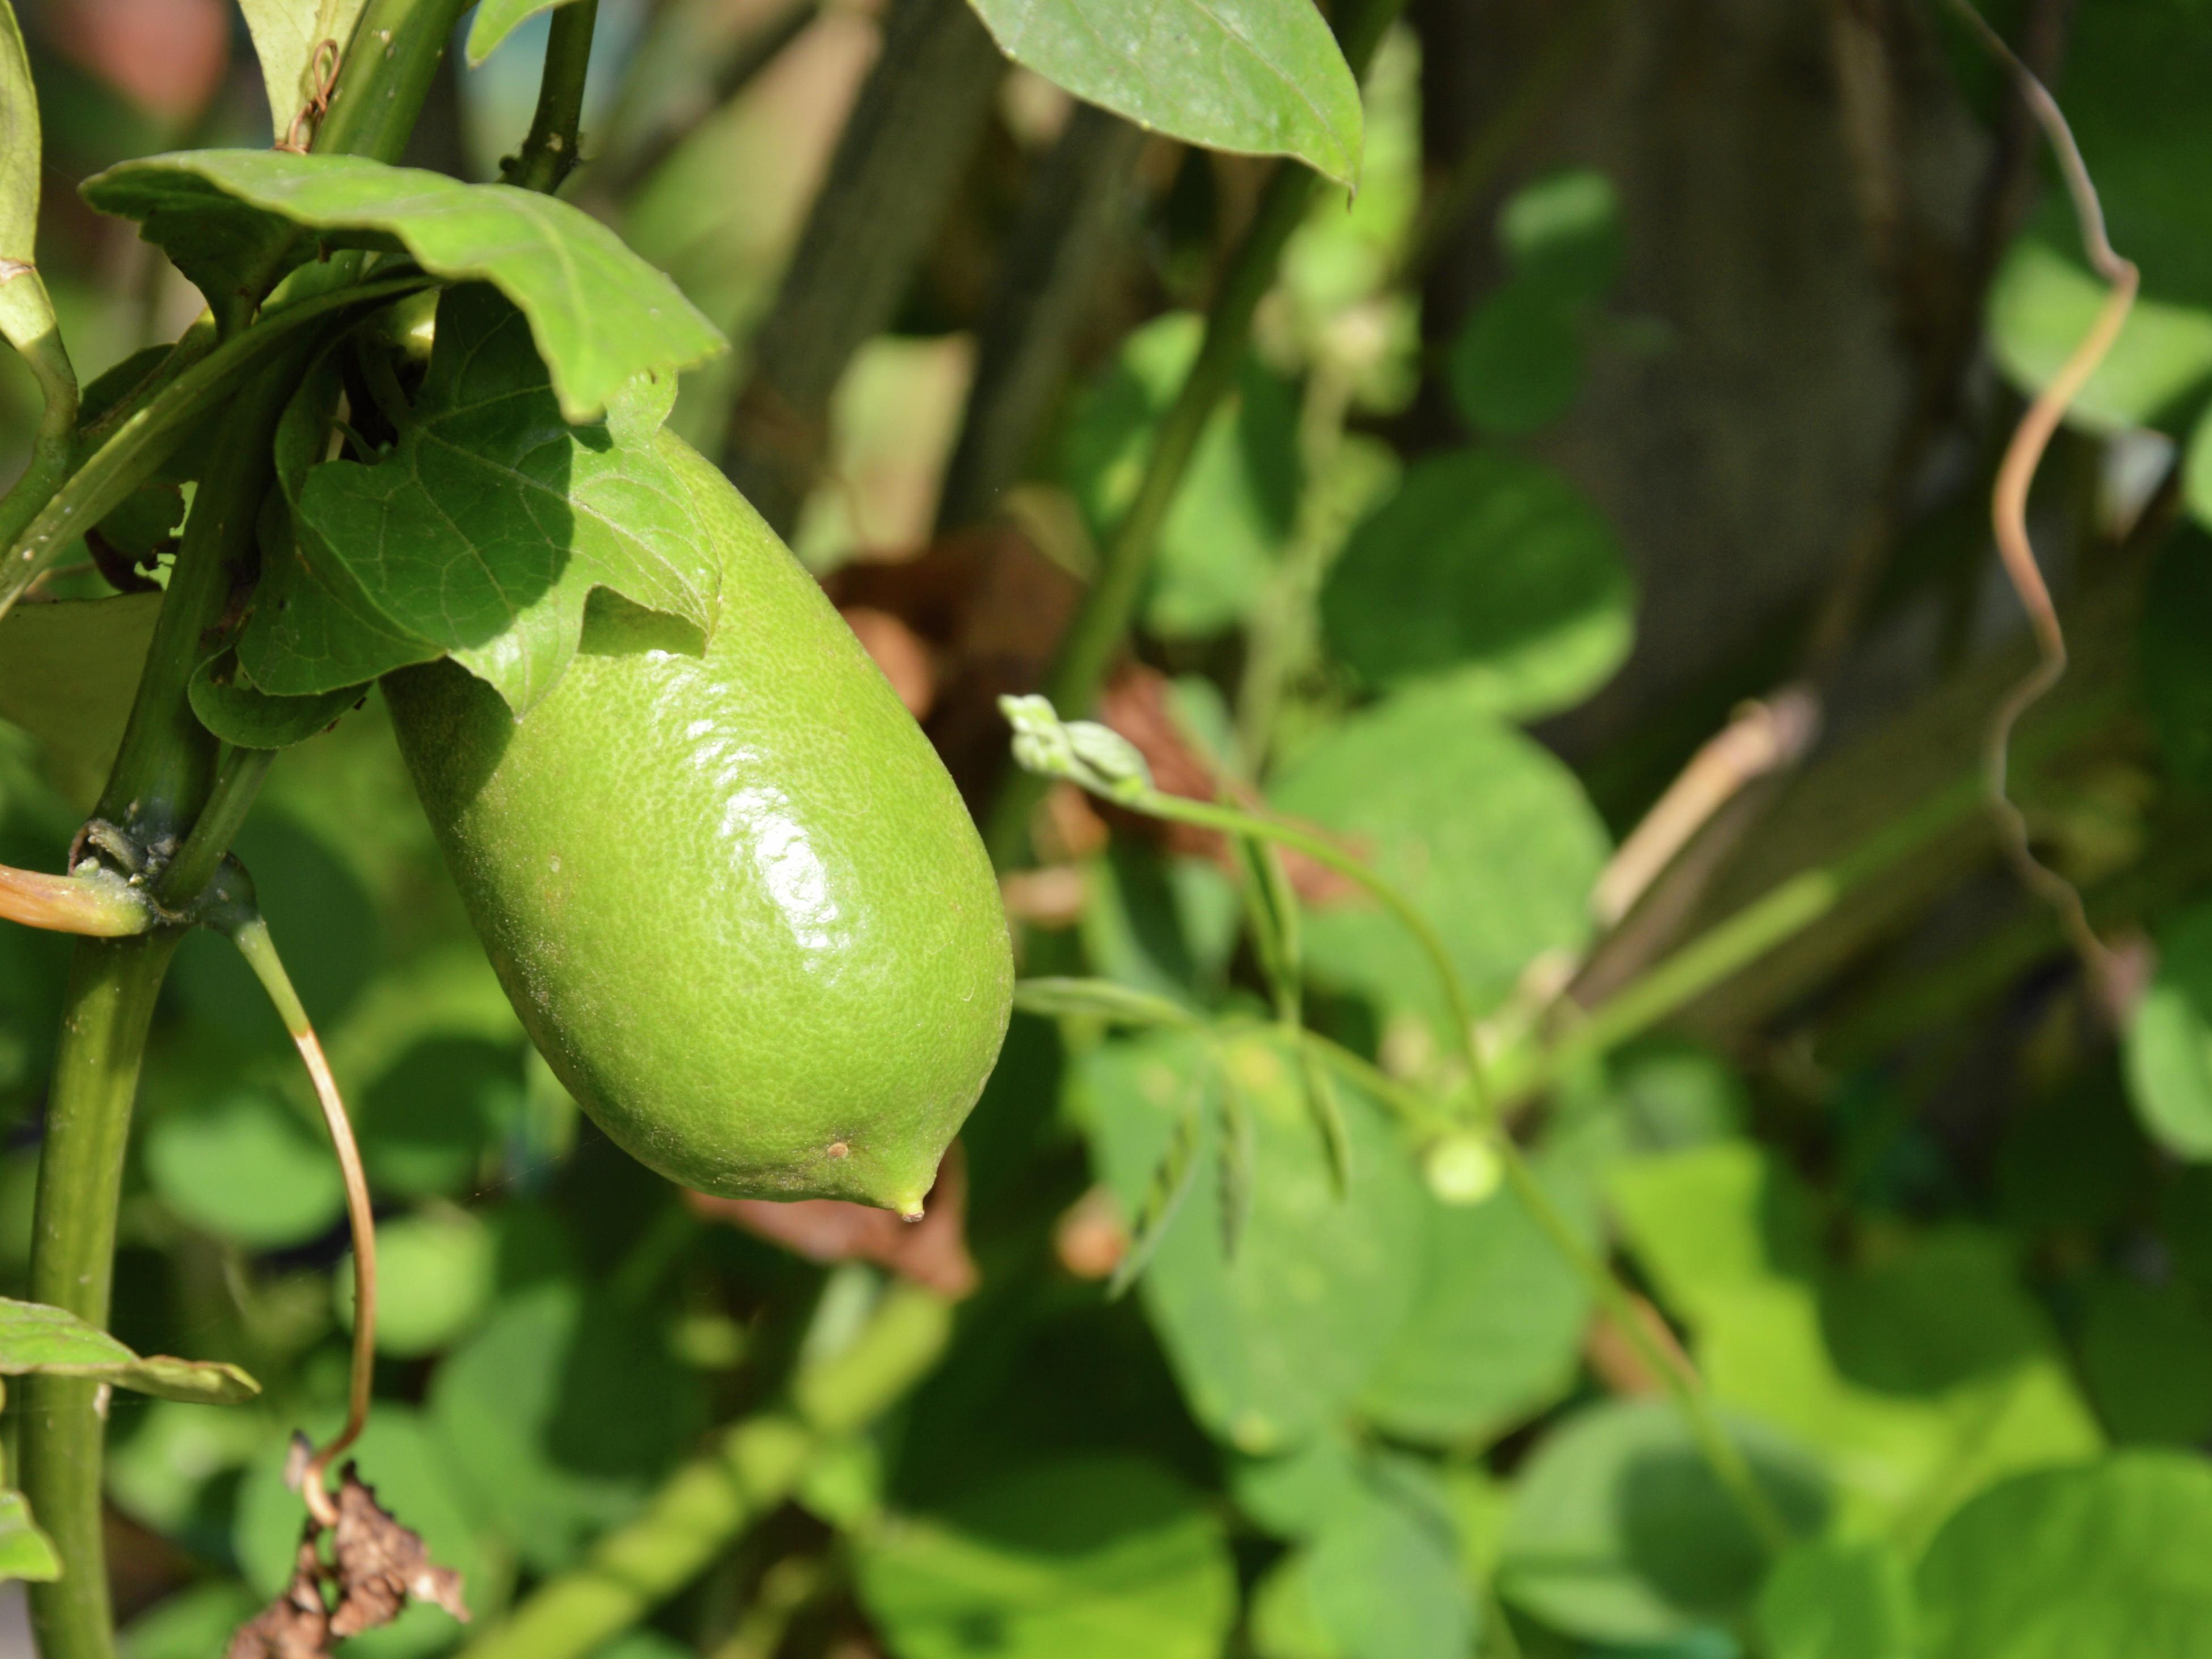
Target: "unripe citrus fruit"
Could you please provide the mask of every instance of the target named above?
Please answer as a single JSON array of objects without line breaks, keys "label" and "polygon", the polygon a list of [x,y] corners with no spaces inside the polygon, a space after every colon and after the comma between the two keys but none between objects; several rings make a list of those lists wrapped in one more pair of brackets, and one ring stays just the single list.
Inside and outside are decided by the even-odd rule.
[{"label": "unripe citrus fruit", "polygon": [[496,692],[449,659],[401,672],[386,681],[405,757],[470,912],[510,999],[556,1073],[612,1139],[648,1165],[686,1186],[728,1197],[847,1198],[918,1215],[939,1160],[994,1065],[1008,1018],[1012,971],[1006,924],[988,859],[951,780],[912,719],[811,578],[716,471],[665,434],[659,441],[727,547],[718,623],[705,651],[668,620],[597,595],[577,653],[553,689],[518,722]]}]

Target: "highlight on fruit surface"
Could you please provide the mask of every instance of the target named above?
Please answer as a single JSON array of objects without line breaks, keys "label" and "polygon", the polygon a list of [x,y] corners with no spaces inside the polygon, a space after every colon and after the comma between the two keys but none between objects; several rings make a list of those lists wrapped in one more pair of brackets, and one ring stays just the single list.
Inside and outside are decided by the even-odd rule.
[{"label": "highlight on fruit surface", "polygon": [[385,681],[405,758],[478,933],[523,1023],[559,1078],[610,1137],[649,1166],[690,1188],[727,1197],[847,1198],[918,1217],[940,1160],[994,1066],[1009,1017],[1012,971],[1007,931],[990,864],[963,804],[928,742],[807,573],[715,468],[665,432],[656,441],[688,491],[700,535],[717,545],[722,571],[718,623],[702,651],[695,631],[602,592],[594,596],[577,654],[552,690],[519,720],[493,689],[449,659],[404,670]]}]

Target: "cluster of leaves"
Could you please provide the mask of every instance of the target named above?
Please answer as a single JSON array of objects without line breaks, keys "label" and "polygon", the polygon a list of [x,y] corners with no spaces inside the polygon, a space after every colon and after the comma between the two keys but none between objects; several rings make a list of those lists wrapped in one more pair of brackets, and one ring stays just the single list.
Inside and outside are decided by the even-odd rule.
[{"label": "cluster of leaves", "polygon": [[[1962,1659],[1990,1652],[2195,1653],[2212,1624],[2212,913],[2179,902],[2154,918],[2157,976],[2114,1052],[2046,988],[2007,1004],[2014,1108],[1962,1149],[1888,1051],[1850,1066],[1797,1067],[1674,1037],[1618,1044],[1564,1066],[1514,1131],[1534,1189],[1499,1188],[1490,1127],[1421,939],[1326,870],[1127,814],[1053,803],[1057,902],[1024,913],[1024,971],[1086,983],[1020,1019],[964,1139],[969,1240],[981,1287],[947,1356],[879,1421],[793,1481],[793,1502],[602,1653],[819,1652],[866,1630],[899,1658],[1461,1659],[1468,1652]],[[526,718],[574,648],[590,595],[610,589],[703,634],[717,623],[696,415],[670,414],[680,371],[716,341],[692,305],[595,222],[558,201],[332,157],[224,150],[123,161],[87,187],[92,203],[137,222],[221,311],[241,287],[352,258],[393,288],[368,305],[318,313],[295,347],[254,605],[199,665],[192,706],[213,732],[289,750],[239,848],[354,1104],[380,1222],[378,1407],[355,1455],[484,1621],[562,1579],[599,1541],[659,1512],[710,1426],[770,1401],[781,1379],[854,1344],[884,1277],[855,1261],[824,1270],[710,1220],[580,1122],[529,1048],[461,918],[380,710],[378,675],[454,655]],[[1127,744],[1190,793],[1242,800],[1351,848],[1427,923],[1482,1022],[1477,1060],[1510,1077],[1553,1030],[1559,985],[1595,942],[1590,895],[1626,816],[1528,729],[1595,692],[1633,644],[1635,589],[1619,529],[1542,454],[1587,367],[1650,349],[1616,295],[1625,235],[1612,184],[1588,170],[1537,179],[1497,220],[1497,280],[1439,362],[1424,364],[1404,259],[1421,198],[1415,50],[1395,35],[1359,102],[1317,16],[1304,7],[1115,9],[1127,40],[1085,33],[1072,7],[977,8],[1016,58],[1086,96],[1197,142],[1302,156],[1361,189],[1320,204],[1293,239],[1232,395],[1212,421],[1165,519],[1138,645],[1108,704]],[[0,1307],[0,1361],[139,1389],[111,1407],[110,1502],[164,1544],[165,1595],[127,1628],[130,1659],[198,1659],[300,1579],[295,1430],[325,1436],[343,1415],[349,1272],[343,1194],[283,1032],[245,969],[210,939],[187,940],[157,1023],[127,1172],[114,1338]],[[2191,288],[2202,205],[2172,200],[2173,134],[2143,132],[2144,88],[2205,57],[2203,26],[2179,6],[2117,1],[2083,27],[2072,86],[2117,233],[2151,271],[2151,301],[2084,404],[2084,430],[2212,430],[2212,291]],[[112,751],[157,601],[84,574],[0,630],[0,860],[42,865],[66,843]],[[1170,198],[1154,225],[1157,314],[1099,364],[1040,448],[1072,562],[1103,545],[1197,357]],[[87,401],[89,429],[111,409],[179,441],[148,443],[58,499],[157,573],[207,449],[190,372],[122,357]],[[0,1291],[21,1287],[64,954],[51,939],[0,931]],[[2139,656],[2159,746],[2150,787],[2185,805],[2207,780],[2206,543],[2166,539],[2149,577]],[[1601,1316],[1577,1255],[1611,1254],[1665,1317],[1790,1536],[1778,1552],[1715,1472],[1696,1426]],[[1997,350],[2023,385],[2047,374],[2094,302],[2048,227],[2005,266],[1991,308]],[[736,142],[711,125],[634,213],[640,241],[688,249],[748,234],[718,218],[700,173]],[[312,96],[313,44],[252,10],[279,135]],[[365,1659],[421,1659],[467,1639],[429,1605],[360,1636]],[[1406,459],[1376,435],[1405,417],[1425,378],[1448,401],[1455,441]],[[41,1540],[0,1496],[0,1575],[50,1572]],[[482,7],[469,42],[482,58],[537,9]],[[2190,436],[2191,509],[2212,521],[2212,438]],[[744,312],[702,274],[697,298],[720,321]]]}]

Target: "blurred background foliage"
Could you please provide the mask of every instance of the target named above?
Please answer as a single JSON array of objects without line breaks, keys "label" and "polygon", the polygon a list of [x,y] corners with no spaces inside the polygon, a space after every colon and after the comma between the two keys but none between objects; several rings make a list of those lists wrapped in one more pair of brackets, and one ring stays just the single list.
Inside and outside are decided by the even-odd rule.
[{"label": "blurred background foliage", "polygon": [[[2144,272],[2143,303],[2060,437],[2033,504],[2075,670],[2023,729],[2014,770],[2040,850],[2085,893],[2125,970],[2124,1006],[2102,1003],[1996,855],[1977,791],[1984,720],[2025,658],[2018,611],[1995,572],[1984,507],[1998,449],[2100,293],[2003,76],[1934,8],[1418,0],[1368,76],[1366,155],[1356,200],[1330,191],[1291,242],[1167,520],[1131,649],[1101,714],[1146,752],[1164,788],[1265,803],[1340,836],[1412,896],[1476,991],[1484,1051],[1553,1055],[1508,1097],[1540,1176],[1583,1239],[1612,1253],[1696,1361],[1759,1478],[1801,1540],[1771,1561],[1587,1290],[1511,1194],[1344,1090],[1348,1189],[1333,1183],[1293,1058],[1273,1038],[1021,1018],[964,1138],[965,1247],[871,1250],[690,1205],[605,1142],[530,1050],[469,932],[374,701],[286,755],[240,842],[358,1119],[384,1262],[378,1408],[358,1455],[367,1477],[465,1576],[480,1625],[635,1519],[711,1425],[741,1418],[795,1364],[835,1354],[901,1270],[975,1286],[943,1363],[603,1659],[1460,1659],[1468,1654],[1965,1659],[1966,1655],[2212,1654],[2212,16],[2197,0],[2028,0],[1995,19],[2060,88],[2122,249]],[[1005,780],[994,698],[1040,683],[1102,544],[1131,499],[1267,165],[1149,137],[960,49],[878,54],[937,0],[601,0],[586,147],[571,194],[669,270],[738,349],[684,385],[678,428],[756,489],[939,744],[980,817]],[[281,1026],[217,940],[187,945],[165,993],[129,1165],[115,1324],[140,1351],[235,1359],[267,1389],[246,1408],[116,1396],[110,1409],[112,1547],[130,1659],[203,1659],[282,1584],[297,1501],[282,1481],[287,1435],[342,1413],[350,1312],[343,1195]],[[32,0],[25,21],[47,136],[46,284],[91,375],[186,325],[200,298],[130,227],[88,211],[71,185],[121,159],[270,137],[240,21],[220,0]],[[1235,870],[1218,839],[1093,808],[1064,789],[1042,808],[1006,887],[1025,973],[1089,974],[1218,1017],[1263,1006]],[[1446,1016],[1419,951],[1383,912],[1293,859],[1309,1019],[1391,1079],[1454,1081]],[[92,656],[0,659],[9,684],[82,678],[82,728],[0,726],[0,860],[51,867],[88,801],[125,689]],[[64,946],[0,931],[0,1293],[21,1285]],[[823,216],[852,213],[836,147],[871,100],[928,95],[954,161],[900,185],[878,315],[820,265]],[[1602,878],[1630,830],[1744,699],[1789,689],[1817,718],[1698,814],[1686,850],[1618,905]],[[410,159],[485,179],[529,118],[544,19],[476,71],[448,59]],[[1760,896],[1810,876],[1825,898],[1775,946],[1578,1048],[1583,1012]],[[1190,1176],[1132,1295],[1105,1294],[1166,1146],[1201,1116],[1237,1127],[1190,1152]],[[467,1634],[434,1609],[361,1638],[363,1659],[422,1659]],[[0,362],[0,471],[26,454],[38,407],[28,376]],[[1225,1250],[1225,1158],[1248,1160],[1251,1202]],[[107,592],[88,564],[47,584],[56,597]]]}]

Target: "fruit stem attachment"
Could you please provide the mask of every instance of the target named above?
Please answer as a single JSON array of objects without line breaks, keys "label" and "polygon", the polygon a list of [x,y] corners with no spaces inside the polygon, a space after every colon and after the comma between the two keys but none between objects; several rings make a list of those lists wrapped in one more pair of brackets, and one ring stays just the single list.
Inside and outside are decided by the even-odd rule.
[{"label": "fruit stem attachment", "polygon": [[[339,1434],[312,1455],[301,1474],[301,1488],[307,1508],[318,1524],[326,1528],[336,1526],[338,1512],[322,1478],[327,1468],[356,1440],[367,1423],[373,1385],[377,1285],[374,1219],[363,1167],[344,1103],[313,1028],[282,962],[264,921],[249,896],[233,899],[210,911],[208,923],[228,936],[253,971],[294,1042],[317,1097],[343,1175],[355,1260],[354,1335],[348,1417]],[[244,873],[234,862],[225,873]]]},{"label": "fruit stem attachment", "polygon": [[570,0],[552,13],[538,100],[532,125],[520,153],[506,163],[501,181],[510,185],[549,194],[556,192],[580,161],[580,132],[584,93],[595,26],[598,0]]}]

